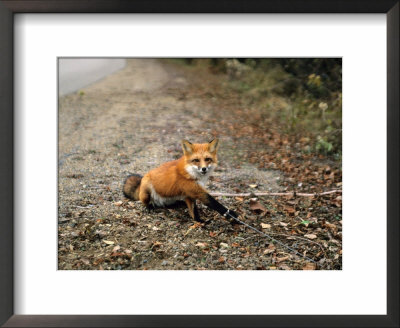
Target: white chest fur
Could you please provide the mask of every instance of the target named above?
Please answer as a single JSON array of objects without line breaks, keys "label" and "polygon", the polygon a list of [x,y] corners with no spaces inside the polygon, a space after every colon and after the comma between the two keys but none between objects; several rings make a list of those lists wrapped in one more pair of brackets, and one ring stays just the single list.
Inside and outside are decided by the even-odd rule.
[{"label": "white chest fur", "polygon": [[203,187],[205,187],[207,183],[209,176],[209,174],[207,174],[207,175],[196,180],[198,184],[202,186]]},{"label": "white chest fur", "polygon": [[203,187],[205,187],[209,178],[211,174],[214,169],[214,167],[213,165],[209,165],[208,168],[208,170],[206,174],[202,174],[198,167],[194,165],[189,165],[191,166],[186,166],[186,170],[189,174],[189,175],[195,179],[196,179],[197,183]]},{"label": "white chest fur", "polygon": [[151,203],[156,206],[160,206],[160,207],[169,205],[173,204],[178,201],[182,201],[186,198],[184,196],[166,197],[164,197],[158,194],[155,190],[153,186],[151,184],[150,188],[151,192]]}]

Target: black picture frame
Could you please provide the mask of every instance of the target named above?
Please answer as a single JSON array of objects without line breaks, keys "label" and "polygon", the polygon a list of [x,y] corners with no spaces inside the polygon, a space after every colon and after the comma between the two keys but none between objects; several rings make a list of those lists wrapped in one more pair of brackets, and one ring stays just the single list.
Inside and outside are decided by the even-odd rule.
[{"label": "black picture frame", "polygon": [[[174,0],[98,0],[86,1],[62,0],[58,1],[50,0],[27,1],[13,0],[0,0],[0,147],[1,151],[0,162],[0,255],[0,323],[6,327],[160,327],[164,326],[191,327],[205,326],[210,327],[381,327],[399,327],[399,172],[399,17],[399,0],[273,0],[269,1],[251,0],[208,0],[196,1]],[[13,20],[16,13],[385,13],[387,17],[387,248],[387,315],[293,315],[289,316],[275,315],[230,316],[222,315],[205,316],[171,315],[166,316],[122,315],[113,316],[93,315],[14,315],[13,280],[13,208],[18,205],[18,195],[14,197],[13,178],[14,131],[13,92]],[[224,295],[217,295],[223,299]]]}]

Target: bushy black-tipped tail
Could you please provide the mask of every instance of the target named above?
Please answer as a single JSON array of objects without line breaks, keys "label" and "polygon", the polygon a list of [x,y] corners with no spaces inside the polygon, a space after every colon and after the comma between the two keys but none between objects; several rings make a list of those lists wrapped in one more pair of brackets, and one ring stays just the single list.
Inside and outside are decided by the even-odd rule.
[{"label": "bushy black-tipped tail", "polygon": [[139,200],[139,189],[142,178],[143,177],[137,174],[130,174],[126,179],[124,183],[123,190],[124,195],[128,198],[134,200]]}]

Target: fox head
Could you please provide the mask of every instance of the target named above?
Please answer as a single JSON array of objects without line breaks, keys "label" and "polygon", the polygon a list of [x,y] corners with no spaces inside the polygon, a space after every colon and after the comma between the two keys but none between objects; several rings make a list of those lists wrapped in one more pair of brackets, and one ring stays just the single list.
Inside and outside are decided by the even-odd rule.
[{"label": "fox head", "polygon": [[215,168],[218,164],[217,153],[219,141],[218,139],[214,139],[208,143],[200,144],[193,144],[186,140],[182,140],[182,146],[184,154],[184,158],[186,162],[185,167],[186,171],[195,179],[200,179],[207,178]]}]

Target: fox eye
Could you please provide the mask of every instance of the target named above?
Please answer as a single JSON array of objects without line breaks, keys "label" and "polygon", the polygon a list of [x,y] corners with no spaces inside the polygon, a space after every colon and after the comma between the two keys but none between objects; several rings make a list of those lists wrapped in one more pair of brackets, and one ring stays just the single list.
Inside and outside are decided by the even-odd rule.
[{"label": "fox eye", "polygon": [[209,158],[204,159],[208,162],[213,161],[211,160],[213,159]]},{"label": "fox eye", "polygon": [[193,159],[192,162],[193,162],[197,163],[201,161],[198,159]]}]

